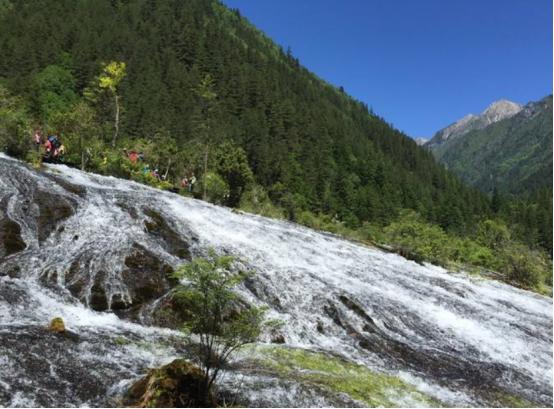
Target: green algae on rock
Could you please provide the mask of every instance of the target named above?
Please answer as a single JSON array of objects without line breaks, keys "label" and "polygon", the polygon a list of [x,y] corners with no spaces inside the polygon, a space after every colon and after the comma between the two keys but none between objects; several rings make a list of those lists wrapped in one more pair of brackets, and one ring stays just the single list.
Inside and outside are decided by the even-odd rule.
[{"label": "green algae on rock", "polygon": [[263,369],[276,372],[280,377],[293,378],[303,383],[307,383],[322,387],[336,393],[343,393],[369,407],[438,407],[444,405],[439,401],[426,395],[397,377],[372,371],[368,368],[328,354],[284,347],[264,346],[259,349],[255,359]]}]

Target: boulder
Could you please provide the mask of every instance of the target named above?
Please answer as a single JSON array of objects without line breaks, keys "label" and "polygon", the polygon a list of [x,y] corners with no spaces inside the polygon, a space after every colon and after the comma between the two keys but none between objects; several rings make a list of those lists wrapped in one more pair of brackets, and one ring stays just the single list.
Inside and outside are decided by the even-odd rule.
[{"label": "boulder", "polygon": [[146,376],[133,383],[123,398],[123,405],[134,407],[163,407],[167,408],[176,407],[216,407],[216,402],[212,396],[205,397],[203,392],[204,376],[200,369],[184,359],[177,359],[172,362],[162,367],[150,370]]}]

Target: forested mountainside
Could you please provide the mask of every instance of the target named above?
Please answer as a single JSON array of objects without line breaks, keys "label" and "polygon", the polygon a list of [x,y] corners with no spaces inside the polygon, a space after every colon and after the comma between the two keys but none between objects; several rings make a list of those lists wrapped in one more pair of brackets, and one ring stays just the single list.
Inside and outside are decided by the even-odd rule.
[{"label": "forested mountainside", "polygon": [[[198,98],[193,91],[207,73],[211,75],[218,102],[212,131],[220,139],[232,140],[244,149],[256,180],[278,200],[288,191],[295,206],[337,215],[349,224],[356,225],[365,220],[390,221],[402,207],[416,209],[433,221],[456,219],[461,225],[472,224],[474,216],[486,213],[488,205],[483,196],[465,187],[433,161],[432,156],[369,110],[366,106],[321,80],[304,68],[292,54],[282,50],[239,15],[214,1],[193,0],[185,1],[43,1],[33,0],[4,6],[0,42],[3,56],[0,65],[0,75],[11,92],[28,100],[33,114],[63,134],[70,131],[52,115],[52,108],[62,110],[80,96],[99,72],[102,62],[117,60],[126,62],[127,74],[120,86],[122,111],[120,133],[129,139],[171,137],[179,150],[191,150],[193,141],[198,138],[194,115],[198,115]],[[99,123],[111,122],[110,110],[97,114]],[[177,177],[185,164],[172,166],[170,174]],[[111,140],[112,128],[103,128],[103,139]],[[68,146],[70,152],[76,152],[77,146]],[[68,81],[56,82],[61,76]]]},{"label": "forested mountainside", "polygon": [[[191,192],[181,188],[181,193],[226,205],[299,222],[312,227],[390,244],[411,257],[444,265],[454,262],[502,271],[509,279],[529,288],[551,283],[551,277],[543,259],[551,237],[537,218],[518,217],[514,223],[495,208],[486,194],[468,186],[434,159],[432,153],[423,148],[338,87],[332,86],[304,68],[290,50],[284,51],[235,11],[214,0],[121,1],[105,0],[31,0],[23,2],[6,0],[0,3],[0,144],[6,153],[40,165],[40,155],[32,146],[33,129],[41,127],[44,134],[59,134],[65,148],[64,162],[84,170],[121,177],[176,190],[182,177],[198,176],[198,187]],[[524,260],[513,260],[513,254],[525,254]],[[496,251],[501,240],[503,251]]]},{"label": "forested mountainside", "polygon": [[[553,133],[552,94],[538,101],[521,106],[504,100],[500,110],[495,108],[495,115],[489,115],[492,107],[499,106],[499,103],[492,104],[481,116],[472,116],[468,124],[463,119],[454,124],[455,132],[449,127],[439,132],[425,146],[432,151],[436,158],[469,184],[493,196],[493,207],[506,219],[518,224],[521,237],[538,237],[545,249],[552,251],[552,148]],[[447,138],[440,137],[449,134]]]},{"label": "forested mountainside", "polygon": [[470,184],[486,192],[492,192],[495,187],[502,193],[515,194],[530,193],[538,189],[552,186],[552,139],[553,135],[552,122],[552,96],[550,95],[537,102],[531,102],[515,115],[489,125],[481,129],[470,131],[461,137],[453,138],[442,144],[432,148],[436,157]]}]

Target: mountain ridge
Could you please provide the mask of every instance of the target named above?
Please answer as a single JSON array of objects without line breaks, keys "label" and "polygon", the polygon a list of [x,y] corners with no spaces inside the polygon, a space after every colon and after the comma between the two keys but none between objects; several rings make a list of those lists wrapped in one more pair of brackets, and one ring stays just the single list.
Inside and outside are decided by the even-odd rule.
[{"label": "mountain ridge", "polygon": [[523,107],[522,105],[505,99],[500,99],[490,104],[487,108],[477,115],[471,113],[466,115],[457,121],[438,131],[424,145],[432,149],[437,146],[441,145],[449,140],[463,135],[475,129],[482,129],[491,124],[512,116],[518,113]]},{"label": "mountain ridge", "polygon": [[532,101],[521,107],[516,114],[499,114],[493,110],[490,116],[494,119],[503,118],[492,122],[483,128],[469,129],[464,133],[437,145],[427,144],[437,159],[443,163],[468,183],[486,192],[490,192],[497,187],[501,192],[513,194],[531,193],[537,189],[552,186],[552,94],[537,101]]}]

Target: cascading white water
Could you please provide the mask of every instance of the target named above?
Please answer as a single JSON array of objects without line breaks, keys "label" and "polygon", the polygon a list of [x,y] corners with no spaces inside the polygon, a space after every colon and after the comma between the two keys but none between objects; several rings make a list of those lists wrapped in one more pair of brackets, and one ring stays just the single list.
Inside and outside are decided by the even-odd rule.
[{"label": "cascading white water", "polygon": [[[282,334],[287,345],[337,354],[375,370],[394,374],[449,405],[482,405],[490,403],[490,391],[502,390],[541,405],[552,405],[552,299],[493,281],[448,272],[432,265],[422,266],[400,257],[289,223],[236,212],[127,181],[84,173],[64,166],[50,166],[45,173],[37,173],[8,158],[0,156],[0,169],[5,177],[0,180],[0,201],[5,217],[19,224],[26,248],[0,259],[0,351],[0,405],[17,406],[35,403],[44,405],[111,404],[99,392],[112,396],[147,367],[167,362],[179,353],[174,346],[162,342],[177,333],[127,321],[109,312],[95,312],[88,308],[98,285],[105,289],[108,310],[116,300],[129,304],[135,295],[125,271],[128,254],[143,248],[163,263],[174,267],[185,261],[162,240],[144,227],[154,210],[189,247],[192,255],[204,255],[209,248],[235,255],[258,274],[239,290],[249,302],[270,306],[270,315],[283,321]],[[35,331],[55,316],[62,316],[80,339],[66,345],[68,358],[89,371],[98,371],[97,386],[71,400],[69,392],[50,390],[80,387],[60,375],[69,363],[48,357],[48,366],[56,380],[44,384],[30,372],[34,365],[17,366],[22,351],[15,342],[36,342]],[[40,238],[42,229],[37,224],[34,195],[47,191],[66,201],[71,212]],[[136,342],[118,346],[117,337],[150,342],[150,346],[138,347]]]}]

